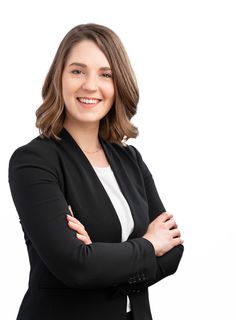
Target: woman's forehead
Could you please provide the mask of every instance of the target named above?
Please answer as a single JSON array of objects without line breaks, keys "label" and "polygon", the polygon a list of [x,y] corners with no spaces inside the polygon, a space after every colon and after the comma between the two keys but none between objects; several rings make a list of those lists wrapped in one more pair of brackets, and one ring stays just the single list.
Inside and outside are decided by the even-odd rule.
[{"label": "woman's forehead", "polygon": [[85,65],[82,67],[89,67],[91,66],[101,68],[110,68],[110,65],[105,55],[101,50],[93,41],[89,40],[83,40],[72,47],[69,53],[66,63],[67,65],[76,64],[81,64]]}]

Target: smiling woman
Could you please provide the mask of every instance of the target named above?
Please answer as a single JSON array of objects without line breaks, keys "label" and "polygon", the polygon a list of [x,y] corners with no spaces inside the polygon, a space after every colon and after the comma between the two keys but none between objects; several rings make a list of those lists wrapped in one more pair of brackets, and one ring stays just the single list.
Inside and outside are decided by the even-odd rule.
[{"label": "smiling woman", "polygon": [[[83,40],[72,48],[70,53],[66,61],[62,76],[63,98],[65,103],[66,115],[64,127],[68,129],[75,124],[75,126],[86,123],[87,127],[91,122],[93,127],[97,121],[97,128],[101,119],[109,112],[113,105],[115,96],[114,95],[114,87],[113,80],[111,76],[111,69],[108,60],[104,54],[93,41]],[[103,70],[110,70],[110,73],[106,72]],[[82,61],[80,62],[74,62],[72,61]]]},{"label": "smiling woman", "polygon": [[[66,114],[62,84],[62,79],[69,82],[76,92],[73,93],[74,99],[85,98],[98,98],[103,100],[102,94],[94,91],[98,84],[111,96],[113,91],[113,104],[107,114],[101,119],[99,127],[99,135],[106,140],[120,144],[124,141],[130,138],[136,138],[138,134],[138,130],[129,120],[136,114],[139,95],[136,78],[124,47],[119,38],[113,31],[106,27],[100,25],[90,24],[78,26],[74,28],[65,36],[60,45],[45,81],[42,92],[43,98],[43,103],[36,112],[37,119],[36,124],[43,136],[48,137],[58,138],[58,134],[64,125]],[[81,96],[75,83],[80,84],[82,88],[89,88],[88,92],[82,94]],[[81,101],[80,106],[84,106],[83,102]]]},{"label": "smiling woman", "polygon": [[43,103],[36,112],[37,120],[36,124],[40,131],[40,135],[14,152],[10,160],[9,169],[9,181],[13,199],[18,212],[26,241],[31,269],[28,289],[21,304],[17,320],[60,320],[75,319],[92,320],[96,319],[109,320],[152,320],[148,297],[148,287],[175,272],[182,256],[183,248],[179,230],[173,216],[166,212],[158,194],[152,176],[139,151],[134,147],[125,143],[129,138],[135,138],[138,134],[138,130],[131,122],[131,118],[136,112],[139,95],[137,85],[128,57],[120,40],[114,32],[106,27],[95,24],[85,24],[73,28],[62,40],[43,86]]}]

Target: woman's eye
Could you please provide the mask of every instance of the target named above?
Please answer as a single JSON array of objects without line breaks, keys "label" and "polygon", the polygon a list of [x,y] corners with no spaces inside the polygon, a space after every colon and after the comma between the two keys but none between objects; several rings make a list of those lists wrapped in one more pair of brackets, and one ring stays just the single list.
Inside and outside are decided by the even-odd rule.
[{"label": "woman's eye", "polygon": [[81,70],[72,70],[71,73],[77,75],[82,73]]},{"label": "woman's eye", "polygon": [[101,75],[104,77],[107,78],[112,78],[112,74],[108,73],[105,73]]}]

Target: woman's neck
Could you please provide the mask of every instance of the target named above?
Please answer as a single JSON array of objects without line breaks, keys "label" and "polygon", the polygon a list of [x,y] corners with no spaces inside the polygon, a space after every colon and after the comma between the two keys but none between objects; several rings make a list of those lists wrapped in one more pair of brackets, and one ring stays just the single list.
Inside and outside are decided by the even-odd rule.
[{"label": "woman's neck", "polygon": [[93,122],[91,125],[79,125],[75,126],[69,124],[65,122],[63,126],[69,133],[73,138],[82,150],[84,150],[93,152],[97,150],[100,146],[99,138],[98,137],[98,133],[99,125],[95,125]]}]

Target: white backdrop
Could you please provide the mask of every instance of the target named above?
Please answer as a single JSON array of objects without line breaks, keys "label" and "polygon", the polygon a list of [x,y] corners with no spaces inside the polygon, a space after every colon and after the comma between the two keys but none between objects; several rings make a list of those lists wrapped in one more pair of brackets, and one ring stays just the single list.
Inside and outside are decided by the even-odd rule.
[{"label": "white backdrop", "polygon": [[1,215],[0,238],[1,251],[0,279],[2,296],[0,318],[6,320],[15,319],[20,303],[27,288],[29,267],[27,253],[21,228],[8,186],[8,161],[13,151],[38,135],[35,124],[35,112],[41,101],[41,87],[58,45],[65,33],[78,24],[92,22],[107,25],[120,36],[127,50],[138,79],[141,96],[137,114],[132,120],[140,129],[140,137],[128,141],[138,148],[152,173],[162,200],[167,210],[174,214],[185,240],[185,253],[177,273],[150,288],[150,296],[153,318],[160,320],[236,319],[235,302],[235,272],[236,268],[235,249],[235,206],[236,164],[235,141],[236,136],[234,111],[236,104],[235,86],[236,82],[236,16],[235,1],[200,0],[140,1],[44,1],[8,0],[0,4],[1,57],[0,61],[1,93]]}]

